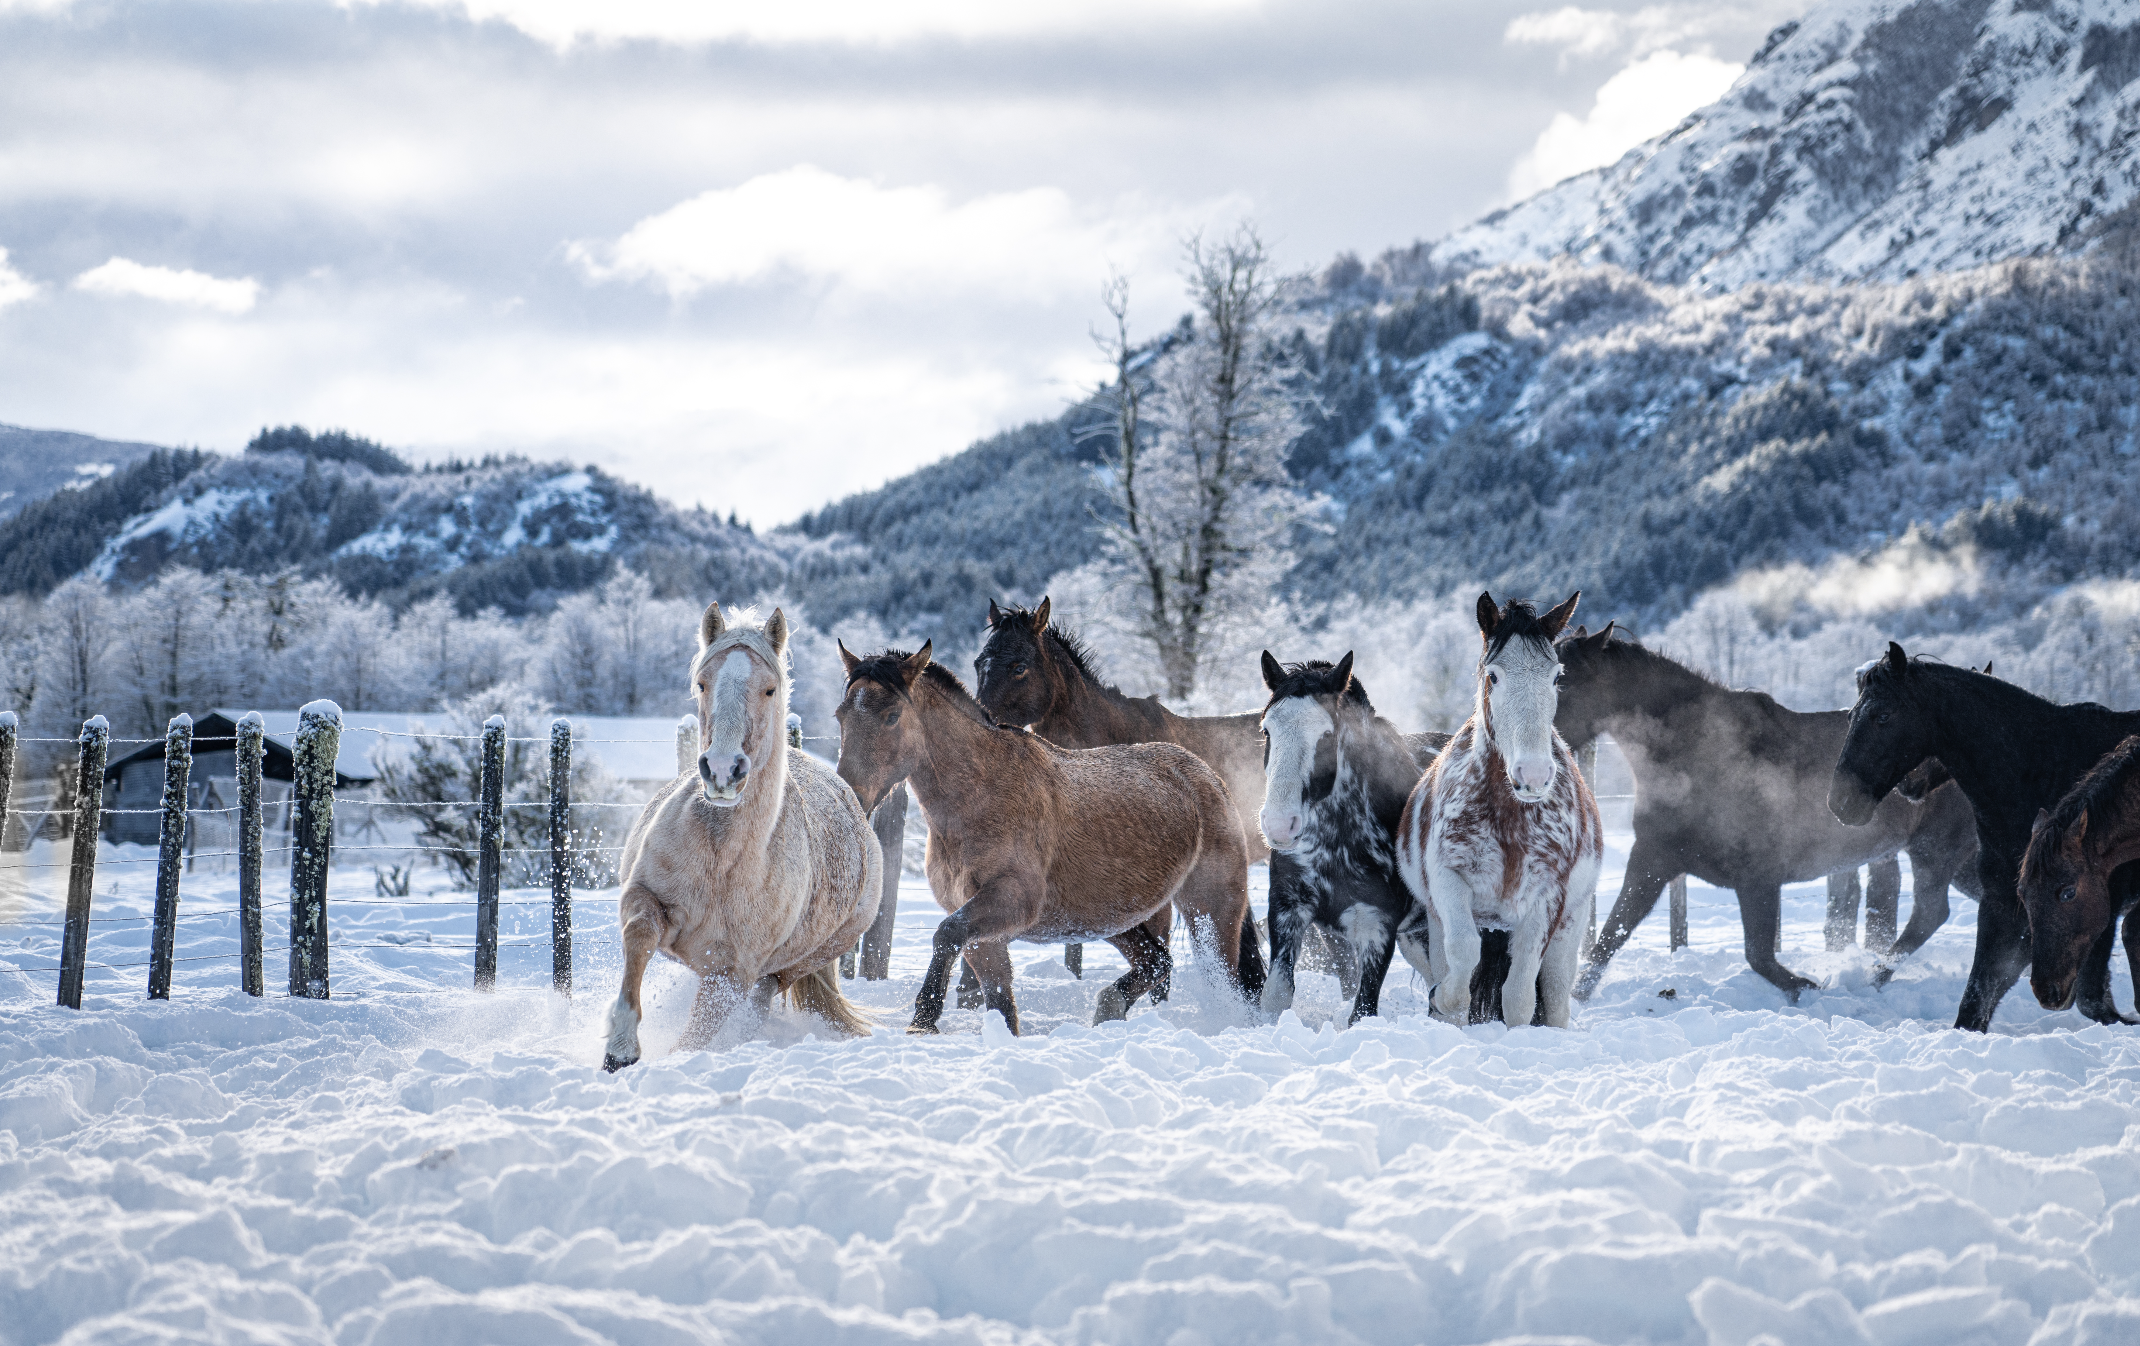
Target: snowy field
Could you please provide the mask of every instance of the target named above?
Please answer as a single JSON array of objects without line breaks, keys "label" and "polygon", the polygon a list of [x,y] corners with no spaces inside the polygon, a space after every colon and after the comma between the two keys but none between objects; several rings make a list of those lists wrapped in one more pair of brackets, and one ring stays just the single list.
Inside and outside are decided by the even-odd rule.
[{"label": "snowy field", "polygon": [[[408,899],[377,899],[369,864],[333,877],[334,1000],[284,998],[284,881],[270,877],[267,999],[238,993],[233,878],[202,869],[187,886],[173,1001],[144,1001],[145,968],[91,969],[83,1012],[55,1009],[52,973],[0,974],[0,1342],[573,1343],[1248,1342],[2135,1343],[2140,1327],[2140,1028],[2105,1029],[2010,994],[1989,1037],[1950,1031],[1974,936],[1971,902],[1883,994],[1868,990],[1865,957],[1821,953],[1822,884],[1787,890],[1786,961],[1825,984],[1794,1008],[1745,968],[1731,896],[1691,886],[1692,948],[1668,954],[1662,903],[1569,1031],[1436,1025],[1408,968],[1392,972],[1382,1019],[1341,1033],[1334,980],[1306,977],[1300,1013],[1263,1025],[1185,973],[1173,1004],[1100,1029],[1085,1024],[1113,951],[1090,945],[1082,983],[1047,948],[1018,947],[1025,1038],[954,1009],[936,1040],[902,1033],[937,911],[918,882],[905,886],[893,980],[849,986],[885,1023],[870,1041],[829,1041],[784,1009],[750,1041],[674,1053],[692,983],[673,966],[652,974],[645,1064],[602,1075],[600,1021],[616,983],[614,892],[580,900],[576,999],[549,993],[546,894],[508,893],[497,993],[470,990],[472,905],[427,870]],[[145,960],[153,864],[101,868],[90,960],[112,966]],[[0,922],[0,966],[51,965],[64,870],[46,869]],[[1601,897],[1609,901],[1628,837],[1620,835]]]}]

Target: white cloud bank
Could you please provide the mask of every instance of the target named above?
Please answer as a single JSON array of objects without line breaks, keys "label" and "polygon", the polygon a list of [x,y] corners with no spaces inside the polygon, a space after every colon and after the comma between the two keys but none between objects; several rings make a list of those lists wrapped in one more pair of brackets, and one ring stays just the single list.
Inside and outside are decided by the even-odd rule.
[{"label": "white cloud bank", "polygon": [[39,287],[36,283],[13,268],[9,263],[7,249],[0,247],[0,310],[28,299],[36,293]]},{"label": "white cloud bank", "polygon": [[1630,149],[1671,129],[1690,113],[1722,97],[1746,67],[1702,55],[1665,50],[1654,52],[1630,64],[1600,87],[1592,111],[1580,120],[1567,113],[1557,113],[1530,151],[1515,163],[1508,178],[1511,199],[1524,199],[1577,173],[1615,162]]},{"label": "white cloud bank", "polygon": [[958,200],[937,186],[887,186],[802,165],[703,193],[635,224],[613,244],[575,244],[570,253],[593,279],[651,282],[677,298],[721,286],[793,279],[828,284],[872,295],[908,297],[979,292],[1011,301],[1055,298],[1069,279],[1091,289],[1110,265],[1134,269],[1170,252],[1186,221],[1169,212],[1124,211],[1096,217],[1078,212],[1067,193],[1050,186]]},{"label": "white cloud bank", "polygon": [[147,265],[115,256],[108,261],[77,276],[73,283],[78,290],[109,297],[142,297],[175,304],[199,307],[234,315],[250,311],[258,298],[259,283],[251,278],[223,279],[202,272]]},{"label": "white cloud bank", "polygon": [[768,4],[761,0],[418,0],[429,7],[462,13],[474,21],[499,20],[541,41],[563,48],[579,40],[607,41],[645,39],[684,43],[716,41],[878,43],[913,37],[987,38],[1081,31],[1112,23],[1147,23],[1168,17],[1196,19],[1255,9],[1259,0],[938,0],[813,0],[809,3]]}]

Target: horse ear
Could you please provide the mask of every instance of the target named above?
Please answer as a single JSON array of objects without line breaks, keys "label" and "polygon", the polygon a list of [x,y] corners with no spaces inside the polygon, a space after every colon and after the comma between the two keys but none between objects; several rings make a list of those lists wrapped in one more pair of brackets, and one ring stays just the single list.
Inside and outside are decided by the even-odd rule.
[{"label": "horse ear", "polygon": [[1572,639],[1579,640],[1588,639],[1589,633],[1586,623],[1578,626],[1572,636]]},{"label": "horse ear", "polygon": [[765,625],[764,632],[776,655],[785,650],[789,636],[789,629],[783,611],[777,607]]},{"label": "horse ear", "polygon": [[717,601],[709,603],[703,613],[699,629],[699,644],[701,649],[706,648],[725,631],[725,623]]},{"label": "horse ear", "polygon": [[1887,657],[1889,665],[1894,674],[1899,677],[1906,674],[1908,663],[1906,654],[1898,643],[1891,641],[1888,648]]},{"label": "horse ear", "polygon": [[2068,831],[2068,838],[2071,843],[2077,844],[2085,841],[2089,819],[2089,810],[2084,808],[2079,814],[2074,823]]},{"label": "horse ear", "polygon": [[2041,831],[2048,825],[2050,820],[2047,810],[2040,807],[2037,811],[2031,827],[2032,833]]},{"label": "horse ear", "polygon": [[1269,651],[1265,649],[1261,656],[1261,668],[1262,676],[1268,689],[1275,692],[1284,675],[1282,667]]},{"label": "horse ear", "polygon": [[1616,618],[1608,621],[1607,625],[1596,637],[1597,644],[1602,648],[1610,643],[1610,639],[1616,625]]},{"label": "horse ear", "polygon": [[988,605],[987,624],[990,628],[996,627],[1001,621],[1002,613],[996,601],[991,598]]},{"label": "horse ear", "polygon": [[1540,622],[1549,641],[1556,638],[1572,616],[1580,599],[1580,589],[1563,603],[1549,610]]},{"label": "horse ear", "polygon": [[1489,593],[1482,591],[1477,603],[1477,617],[1483,635],[1490,639],[1497,623],[1497,609]]},{"label": "horse ear", "polygon": [[843,642],[836,639],[836,645],[847,676],[851,679],[862,663],[861,659],[846,649]]},{"label": "horse ear", "polygon": [[1340,684],[1339,692],[1341,696],[1351,689],[1354,652],[1349,650],[1335,667],[1334,673]]},{"label": "horse ear", "polygon": [[1035,636],[1042,634],[1045,630],[1048,624],[1051,608],[1050,599],[1044,595],[1032,614],[1032,631]]},{"label": "horse ear", "polygon": [[910,684],[930,665],[933,648],[933,638],[924,644],[921,649],[906,659],[903,665],[906,681]]},{"label": "horse ear", "polygon": [[1984,674],[1989,675],[1993,672],[1993,661],[1988,660],[1983,670]]}]

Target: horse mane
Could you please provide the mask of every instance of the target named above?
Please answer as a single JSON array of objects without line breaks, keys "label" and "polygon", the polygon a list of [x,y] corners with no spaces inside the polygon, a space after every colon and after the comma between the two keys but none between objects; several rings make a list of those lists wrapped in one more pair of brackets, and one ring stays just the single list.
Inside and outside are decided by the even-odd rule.
[{"label": "horse mane", "polygon": [[762,658],[772,667],[784,688],[791,684],[791,671],[786,650],[776,651],[764,634],[761,626],[731,626],[722,632],[714,641],[695,653],[690,666],[690,678],[693,682],[713,656],[739,645],[745,646]]},{"label": "horse mane", "polygon": [[1375,710],[1364,688],[1356,675],[1341,685],[1334,675],[1336,666],[1327,660],[1309,660],[1281,665],[1285,675],[1272,692],[1266,708],[1280,700],[1291,697],[1337,695],[1347,705],[1361,710],[1371,717],[1375,716]]},{"label": "horse mane", "polygon": [[1527,600],[1512,600],[1503,607],[1496,620],[1494,631],[1490,637],[1484,658],[1489,662],[1516,639],[1527,639],[1545,644],[1549,649],[1553,648],[1553,639],[1544,626],[1534,605]]},{"label": "horse mane", "polygon": [[[1022,728],[1002,724],[994,719],[974,697],[958,677],[942,665],[932,662],[924,667],[920,676],[938,690],[970,718],[988,727],[1022,733]],[[908,689],[903,667],[913,652],[894,649],[888,649],[860,659],[846,681],[849,688],[859,681],[871,681],[903,695]]]},{"label": "horse mane", "polygon": [[2127,737],[2095,764],[2058,803],[2052,811],[2051,824],[2061,835],[2076,822],[2083,813],[2095,813],[2098,809],[2113,804],[2140,770],[2140,734]]},{"label": "horse mane", "polygon": [[[1063,630],[1059,624],[1051,621],[1041,636],[1061,658],[1087,683],[1119,695],[1119,689],[1113,684],[1104,683],[1093,667],[1093,654],[1086,642],[1076,633]],[[1000,619],[1020,619],[1029,625],[1034,615],[1031,609],[1014,605],[999,608]]]}]

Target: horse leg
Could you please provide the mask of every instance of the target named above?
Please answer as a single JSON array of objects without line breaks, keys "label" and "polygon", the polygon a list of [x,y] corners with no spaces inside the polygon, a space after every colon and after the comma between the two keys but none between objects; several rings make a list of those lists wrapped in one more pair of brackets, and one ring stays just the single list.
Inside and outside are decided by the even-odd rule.
[{"label": "horse leg", "polygon": [[1282,883],[1277,863],[1283,856],[1274,856],[1272,886],[1268,911],[1271,948],[1270,968],[1260,999],[1260,1008],[1264,1014],[1275,1017],[1291,1007],[1294,999],[1296,969],[1304,935],[1312,920],[1310,906],[1294,891],[1291,883]]},{"label": "horse leg", "polygon": [[1867,869],[1865,899],[1864,948],[1877,956],[1885,955],[1895,942],[1901,889],[1900,863],[1894,855],[1870,862]]},{"label": "horse leg", "polygon": [[1173,905],[1188,923],[1192,948],[1199,959],[1215,955],[1223,966],[1227,981],[1239,994],[1242,990],[1239,927],[1250,917],[1244,852],[1221,845],[1205,847],[1173,896]]},{"label": "horse leg", "polygon": [[2088,1020],[2103,1024],[2119,1024],[2139,1021],[2122,1015],[2117,1008],[2111,985],[2109,963],[2117,942],[2118,922],[2114,919],[2090,946],[2079,973],[2075,1006]]},{"label": "horse leg", "polygon": [[1254,921],[1252,908],[1244,902],[1238,942],[1237,967],[1240,986],[1245,997],[1253,1004],[1259,1002],[1266,982],[1267,970],[1260,938]]},{"label": "horse leg", "polygon": [[1860,891],[1857,868],[1833,872],[1826,878],[1828,897],[1824,933],[1825,948],[1829,952],[1839,952],[1856,940]]},{"label": "horse leg", "polygon": [[1912,864],[1911,913],[1906,925],[1876,966],[1872,980],[1875,988],[1883,987],[1891,980],[1900,964],[1919,949],[1946,921],[1950,915],[1949,890],[1955,867],[1951,857],[1924,854],[1912,849],[1910,856]]},{"label": "horse leg", "polygon": [[1442,955],[1440,961],[1447,969],[1441,982],[1435,987],[1432,998],[1434,1016],[1453,1023],[1464,1023],[1470,1018],[1472,974],[1480,960],[1481,938],[1472,913],[1472,895],[1468,883],[1454,871],[1429,869],[1429,897],[1439,918]]},{"label": "horse leg", "polygon": [[[1175,913],[1174,904],[1170,902],[1162,905],[1158,911],[1144,923],[1143,928],[1162,945],[1171,949],[1171,936]],[[1171,995],[1171,954],[1167,974],[1151,987],[1148,993],[1154,1005],[1164,1003]]]},{"label": "horse leg", "polygon": [[1595,942],[1572,995],[1585,1001],[1593,994],[1608,964],[1651,910],[1671,879],[1681,872],[1675,858],[1667,854],[1665,848],[1638,834],[1630,853],[1620,893]]},{"label": "horse leg", "polygon": [[1045,890],[1022,875],[1004,875],[981,884],[973,897],[941,922],[932,940],[932,957],[921,987],[917,992],[914,1014],[908,1032],[922,1034],[937,1032],[949,984],[952,965],[968,943],[993,939],[1004,941],[1030,927],[1044,905],[1037,895]]},{"label": "horse leg", "polygon": [[747,998],[755,1010],[759,1021],[763,1022],[777,987],[777,979],[769,977],[760,979],[750,987],[747,996],[736,983],[716,973],[702,972],[691,1013],[678,1045],[680,1049],[698,1050],[708,1045],[718,1034],[739,1002]]},{"label": "horse leg", "polygon": [[1359,971],[1358,984],[1348,1025],[1356,1024],[1362,1017],[1379,1016],[1379,995],[1395,952],[1397,917],[1367,903],[1357,903],[1345,913],[1348,941],[1356,955]]},{"label": "horse leg", "polygon": [[1780,882],[1754,881],[1740,887],[1738,894],[1747,961],[1754,970],[1784,992],[1787,1002],[1795,1006],[1800,990],[1817,987],[1817,983],[1792,972],[1780,963],[1777,953],[1780,930]]},{"label": "horse leg", "polygon": [[1956,1028],[1986,1033],[2001,999],[2026,970],[2030,961],[2030,930],[2026,912],[2015,891],[2015,875],[2011,873],[1987,877],[1980,900],[1976,944],[1970,974],[1957,1013]]},{"label": "horse leg", "polygon": [[610,1012],[603,1069],[612,1073],[640,1060],[639,1026],[642,1018],[641,993],[645,969],[665,933],[657,903],[637,889],[625,894],[623,933],[624,968],[620,993]]},{"label": "horse leg", "polygon": [[2136,1011],[2140,1011],[2140,903],[2136,903],[2127,908],[2122,925],[2122,938],[2135,991]]},{"label": "horse leg", "polygon": [[1019,1019],[1012,988],[1013,965],[1006,941],[972,944],[963,952],[967,965],[977,970],[984,997],[985,1009],[1000,1011],[1011,1034],[1019,1034]]},{"label": "horse leg", "polygon": [[1502,995],[1503,1020],[1509,1027],[1533,1025],[1540,1009],[1538,987],[1549,933],[1549,909],[1546,900],[1536,900],[1508,935],[1510,965],[1503,982]]},{"label": "horse leg", "polygon": [[1571,1021],[1571,991],[1574,983],[1584,928],[1587,924],[1587,915],[1572,913],[1549,938],[1545,947],[1539,975],[1539,1012],[1546,1026],[1566,1029]]},{"label": "horse leg", "polygon": [[1130,964],[1128,972],[1102,990],[1095,1008],[1093,1024],[1124,1019],[1137,998],[1156,985],[1165,985],[1171,978],[1172,958],[1168,945],[1151,934],[1147,927],[1138,926],[1108,939]]},{"label": "horse leg", "polygon": [[974,962],[975,953],[968,951],[960,963],[960,976],[956,993],[956,1006],[961,1009],[971,1009],[980,1008],[984,1002],[981,979]]}]

